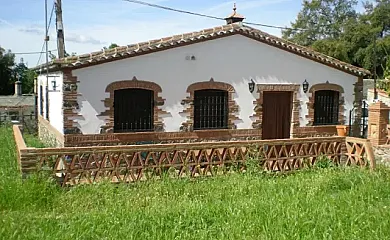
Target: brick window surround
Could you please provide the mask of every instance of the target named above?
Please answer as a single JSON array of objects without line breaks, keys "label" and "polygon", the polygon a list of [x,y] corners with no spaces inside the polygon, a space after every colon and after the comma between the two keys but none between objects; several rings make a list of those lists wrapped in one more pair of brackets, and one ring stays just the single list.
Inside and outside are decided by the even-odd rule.
[{"label": "brick window surround", "polygon": [[298,100],[298,96],[300,84],[257,84],[257,93],[259,93],[259,97],[254,101],[255,107],[254,109],[255,113],[252,117],[255,117],[257,120],[252,123],[253,128],[258,129],[262,129],[263,111],[262,107],[263,103],[263,98],[264,92],[274,91],[275,92],[287,91],[292,93],[293,102],[292,103],[291,126],[291,137],[295,137],[294,136],[296,132],[299,127],[299,121],[300,101]]},{"label": "brick window surround", "polygon": [[339,92],[339,104],[338,123],[336,124],[344,124],[344,112],[345,108],[344,107],[344,98],[343,93],[344,95],[344,90],[340,85],[328,83],[322,83],[320,84],[316,84],[311,87],[309,91],[309,100],[307,104],[308,112],[306,116],[308,122],[307,126],[314,126],[314,110],[315,92],[321,90],[330,90]]},{"label": "brick window surround", "polygon": [[153,82],[139,80],[134,76],[132,80],[126,80],[113,82],[109,84],[106,88],[105,92],[109,93],[109,97],[103,100],[105,108],[107,109],[98,116],[107,116],[108,118],[105,124],[102,128],[104,132],[113,132],[114,122],[114,91],[116,90],[134,88],[149,90],[153,91],[154,95],[154,117],[153,121],[154,127],[154,131],[159,132],[164,131],[164,126],[162,120],[161,115],[165,113],[161,108],[164,104],[166,100],[159,96],[163,89],[157,84]]},{"label": "brick window surround", "polygon": [[217,82],[211,77],[210,81],[198,82],[191,84],[187,89],[187,93],[190,95],[186,99],[182,100],[181,104],[186,105],[184,110],[181,113],[189,116],[187,121],[182,124],[180,130],[185,132],[189,131],[193,131],[194,115],[194,92],[200,90],[205,90],[210,89],[228,91],[228,129],[236,129],[235,121],[240,119],[236,115],[238,114],[239,108],[234,99],[233,98],[233,94],[236,92],[233,86],[227,83],[221,82]]}]

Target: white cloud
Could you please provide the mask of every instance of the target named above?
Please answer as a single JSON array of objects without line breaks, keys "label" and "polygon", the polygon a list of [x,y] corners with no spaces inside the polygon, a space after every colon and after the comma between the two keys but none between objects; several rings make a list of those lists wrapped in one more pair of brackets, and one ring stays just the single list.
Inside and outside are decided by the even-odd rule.
[{"label": "white cloud", "polygon": [[102,41],[101,41],[90,36],[80,35],[75,35],[74,34],[66,36],[66,40],[67,42],[71,42],[85,44],[90,44],[97,45],[106,44],[106,42]]}]

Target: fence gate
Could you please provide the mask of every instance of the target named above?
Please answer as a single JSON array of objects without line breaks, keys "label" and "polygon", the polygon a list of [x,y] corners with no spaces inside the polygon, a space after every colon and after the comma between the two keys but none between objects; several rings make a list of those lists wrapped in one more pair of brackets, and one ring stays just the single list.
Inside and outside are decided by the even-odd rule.
[{"label": "fence gate", "polygon": [[[368,103],[364,101],[362,101],[362,114],[361,119],[358,118],[357,113],[357,109],[355,106],[349,113],[349,136],[351,136],[356,135],[353,137],[367,138],[368,128]],[[353,130],[358,128],[359,132],[354,134]]]}]

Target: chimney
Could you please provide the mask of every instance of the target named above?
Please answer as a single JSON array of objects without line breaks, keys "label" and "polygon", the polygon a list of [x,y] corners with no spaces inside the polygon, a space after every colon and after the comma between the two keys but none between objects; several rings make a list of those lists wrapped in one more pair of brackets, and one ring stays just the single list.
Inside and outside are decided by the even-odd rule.
[{"label": "chimney", "polygon": [[22,85],[21,80],[20,82],[19,80],[15,82],[15,91],[14,96],[21,96],[22,94]]},{"label": "chimney", "polygon": [[226,22],[226,24],[231,24],[239,22],[244,22],[242,21],[246,18],[245,17],[241,15],[236,12],[237,8],[236,9],[236,5],[234,2],[233,13],[229,15],[229,16],[225,18]]}]

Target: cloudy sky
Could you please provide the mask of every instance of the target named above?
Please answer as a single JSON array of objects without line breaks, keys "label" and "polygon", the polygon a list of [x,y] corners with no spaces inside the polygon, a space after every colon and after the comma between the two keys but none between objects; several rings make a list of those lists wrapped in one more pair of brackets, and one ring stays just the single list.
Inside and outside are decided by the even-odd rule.
[{"label": "cloudy sky", "polygon": [[[66,51],[81,54],[99,50],[111,43],[116,43],[120,45],[124,45],[202,29],[222,25],[224,21],[210,19],[143,6],[121,0],[63,0],[63,17],[65,32]],[[149,2],[166,6],[220,17],[224,17],[232,12],[233,3],[237,2],[237,12],[247,17],[245,21],[273,25],[286,26],[295,19],[301,7],[302,0],[238,0],[234,1],[222,0],[143,0]],[[6,49],[11,49],[13,53],[36,52],[41,51],[44,35],[45,16],[44,11],[44,0],[0,0],[0,46]],[[38,62],[40,54],[31,54],[27,55],[17,54],[17,62],[21,57],[31,67],[35,66]],[[55,17],[53,17],[50,32],[49,50],[56,50],[55,27]],[[256,27],[262,30],[280,37],[280,29]],[[48,10],[50,15],[54,0],[48,0]],[[44,63],[44,55],[39,62]]]}]

